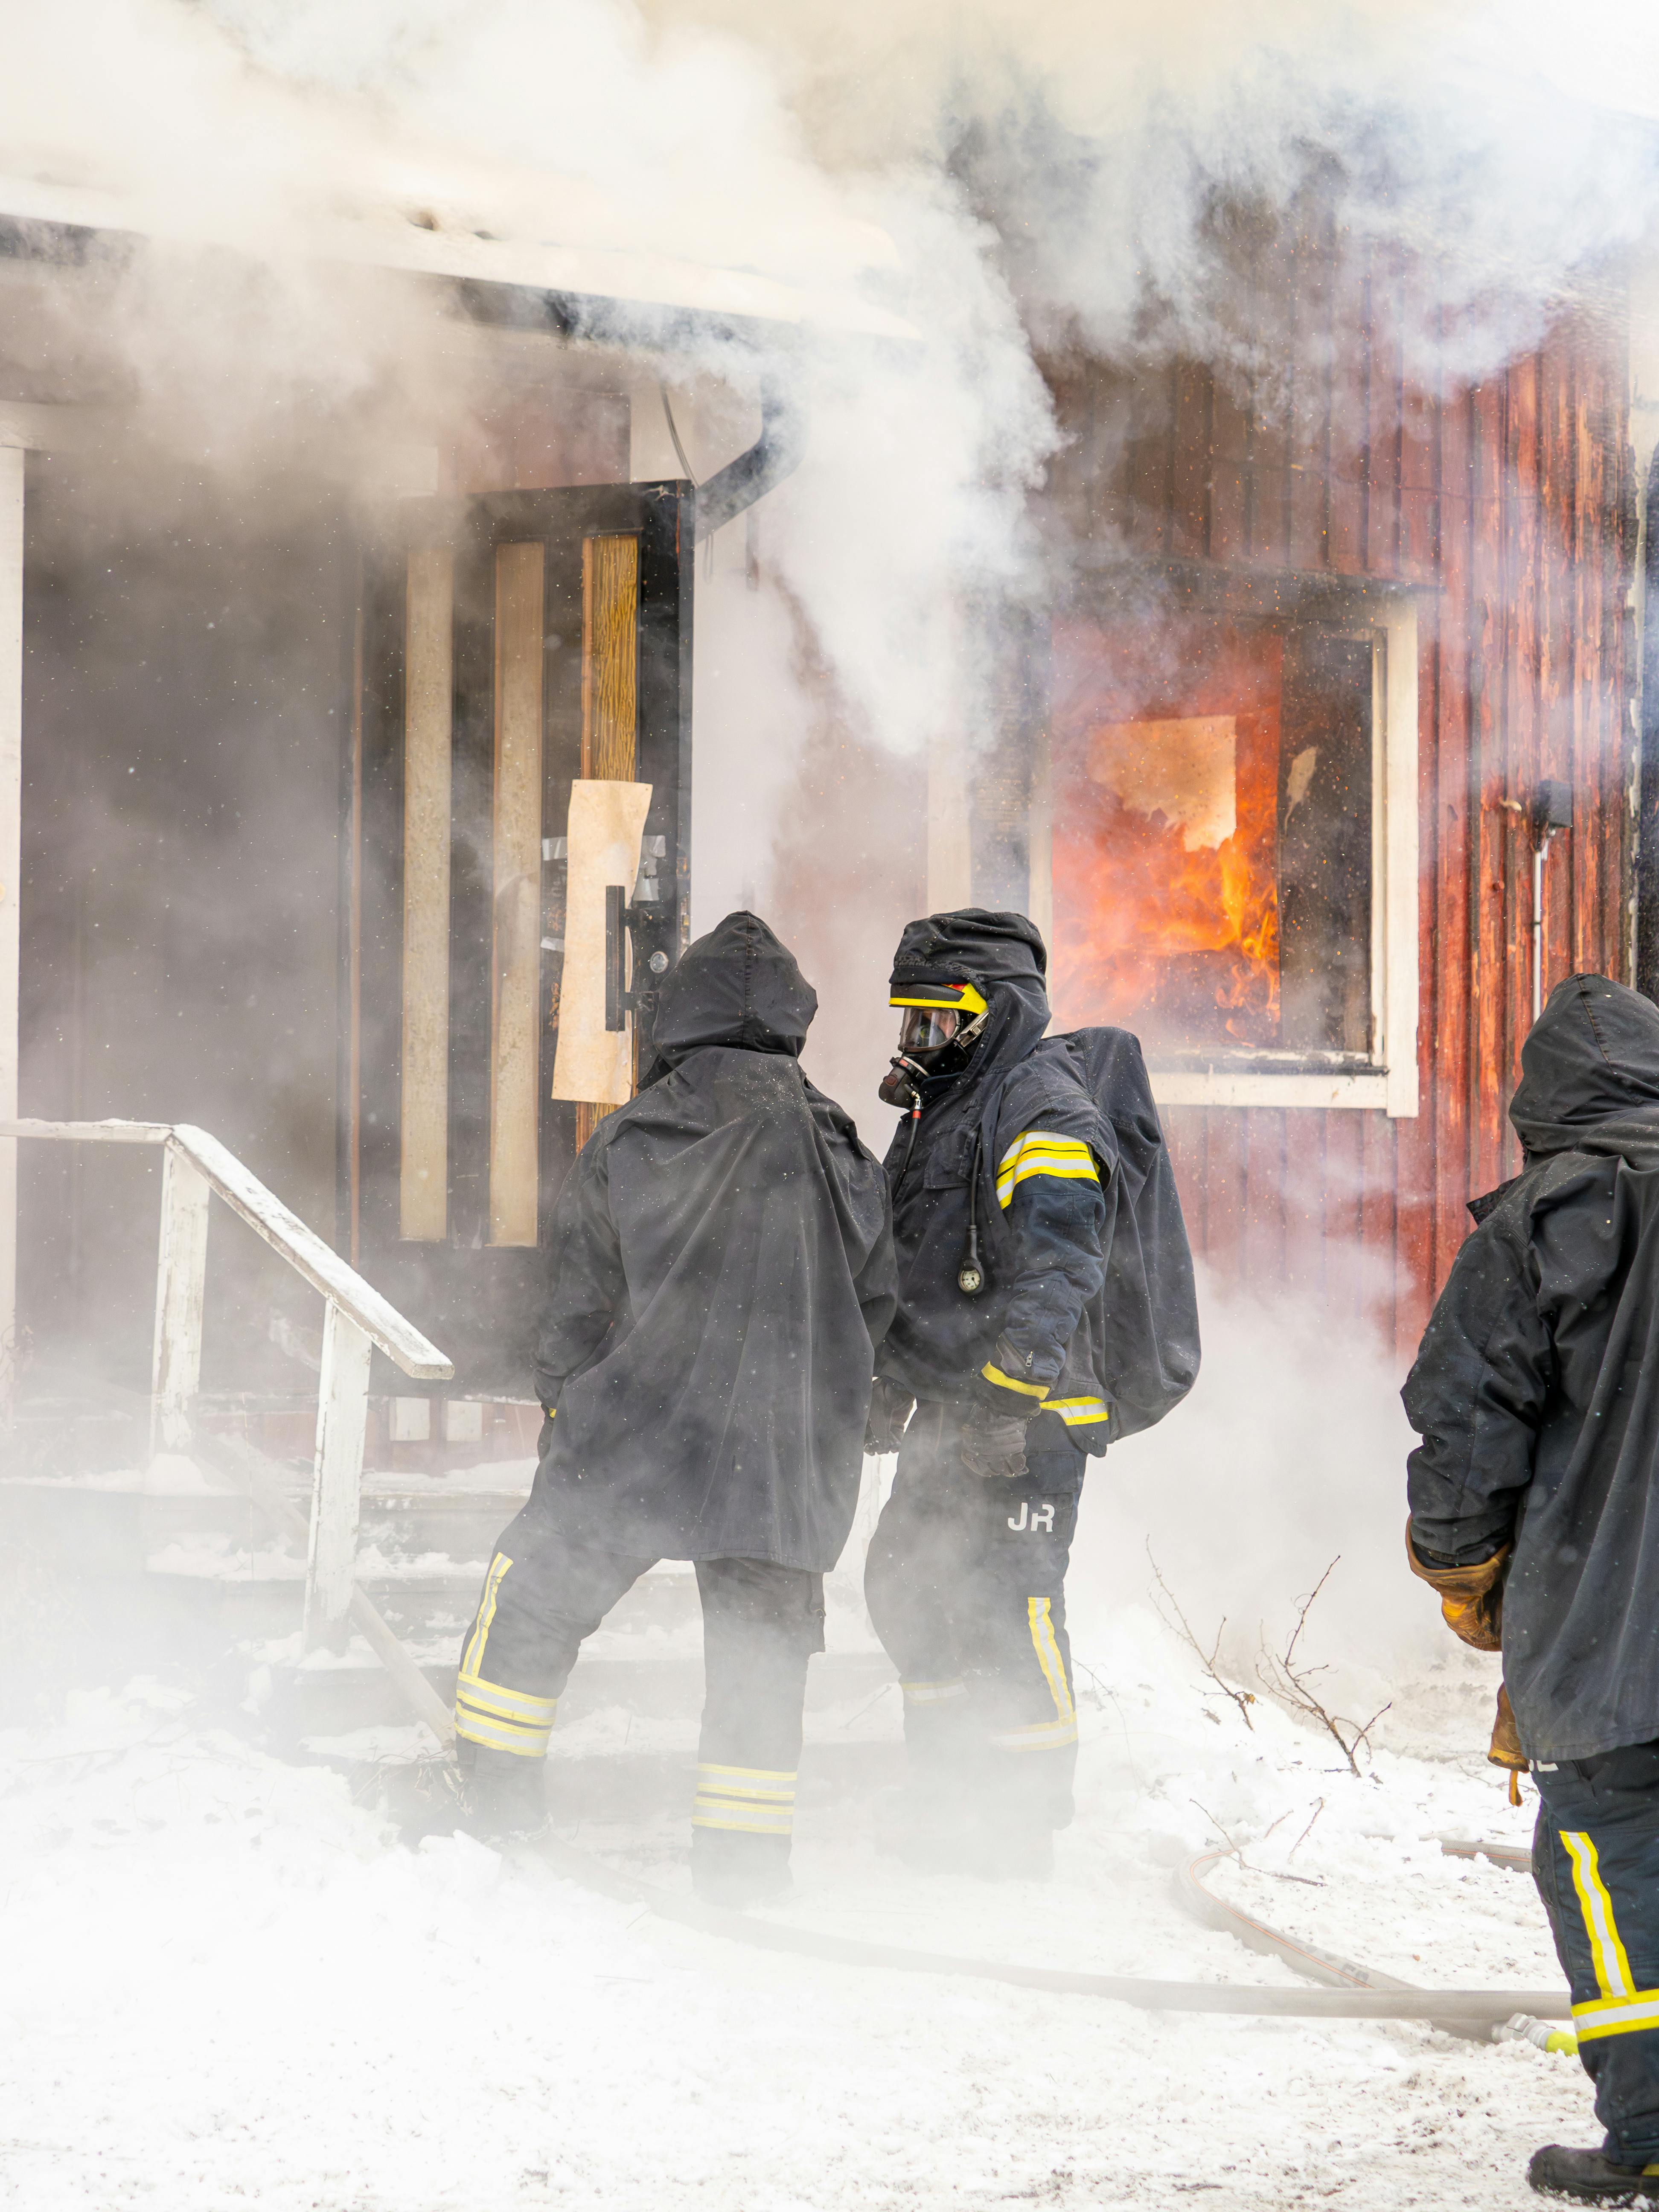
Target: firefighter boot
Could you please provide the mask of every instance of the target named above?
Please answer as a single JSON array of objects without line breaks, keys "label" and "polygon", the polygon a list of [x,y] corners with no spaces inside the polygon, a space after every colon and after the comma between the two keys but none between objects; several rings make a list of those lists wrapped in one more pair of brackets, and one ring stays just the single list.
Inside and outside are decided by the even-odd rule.
[{"label": "firefighter boot", "polygon": [[896,1857],[922,1872],[962,1871],[975,1768],[983,1756],[967,1695],[960,1683],[905,1685],[904,1721],[908,1773],[906,1783],[884,1793],[875,1806],[875,1844],[878,1854]]},{"label": "firefighter boot", "polygon": [[465,1832],[489,1844],[532,1838],[544,1832],[550,1825],[546,1800],[546,1759],[503,1751],[461,1739],[456,1751],[464,1781],[464,1811],[457,1825]]},{"label": "firefighter boot", "polygon": [[1551,2145],[1537,2151],[1529,2161],[1528,2179],[1534,2192],[1572,2203],[1615,2207],[1659,2207],[1659,2164],[1634,2166],[1614,2163],[1607,2154],[1607,2145],[1598,2151]]},{"label": "firefighter boot", "polygon": [[783,1897],[793,1887],[789,1868],[790,1837],[787,1834],[757,1833],[733,1828],[693,1826],[691,1867],[693,1893],[701,1903],[740,1911]]}]

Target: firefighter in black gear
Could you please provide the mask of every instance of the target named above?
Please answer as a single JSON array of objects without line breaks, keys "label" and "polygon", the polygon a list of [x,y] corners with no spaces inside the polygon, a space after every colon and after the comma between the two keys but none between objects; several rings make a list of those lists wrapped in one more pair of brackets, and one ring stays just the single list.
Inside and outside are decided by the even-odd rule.
[{"label": "firefighter in black gear", "polygon": [[1052,1865],[1053,1832],[1070,1820],[1077,1731],[1063,1587],[1088,1452],[1104,1450],[1111,1421],[1091,1355],[1088,1314],[1103,1280],[1103,1238],[1115,1152],[1109,1128],[1064,1054],[1035,1052],[1049,1020],[1042,938],[1024,915],[969,909],[914,921],[904,930],[891,975],[890,1005],[901,1010],[900,1048],[881,1095],[907,1109],[887,1158],[899,1274],[899,1306],[880,1358],[866,1448],[899,1455],[896,1479],[867,1555],[866,1592],[872,1619],[901,1676],[911,1781],[888,1811],[882,1842],[918,1863],[1040,1876]]},{"label": "firefighter in black gear", "polygon": [[1476,1648],[1502,1649],[1504,1690],[1492,1757],[1529,1766],[1540,1795],[1533,1868],[1572,1996],[1578,2046],[1607,2136],[1600,2151],[1547,2147],[1533,2157],[1528,2179],[1540,2193],[1592,2204],[1659,2203],[1659,1008],[1621,983],[1579,975],[1558,984],[1522,1049],[1523,1075],[1510,1110],[1527,1163],[1519,1177],[1471,1206],[1476,1221],[1437,1304],[1403,1395],[1420,1443],[1410,1457],[1408,1540],[1413,1570],[1439,1590],[1449,1626]]},{"label": "firefighter in black gear", "polygon": [[787,951],[754,915],[739,912],[691,946],[663,986],[653,1029],[654,1060],[635,1098],[604,1119],[580,1153],[556,1205],[536,1379],[548,1417],[532,1498],[499,1540],[462,1653],[455,1706],[459,1754],[477,1827],[500,1835],[544,1824],[544,1760],[557,1701],[584,1639],[637,1577],[661,1558],[695,1561],[704,1613],[706,1694],[691,1838],[694,1885],[710,1901],[745,1904],[786,1887],[808,1656],[823,1648],[823,1576],[840,1557],[856,1508],[872,1368],[894,1305],[894,1267],[884,1181],[848,1117],[804,1078],[797,1060],[817,1001]]}]

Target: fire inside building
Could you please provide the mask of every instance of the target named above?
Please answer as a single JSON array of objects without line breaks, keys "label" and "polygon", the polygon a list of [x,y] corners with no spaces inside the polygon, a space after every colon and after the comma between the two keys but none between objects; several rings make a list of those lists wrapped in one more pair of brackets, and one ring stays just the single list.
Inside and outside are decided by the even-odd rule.
[{"label": "fire inside building", "polygon": [[[662,396],[661,315],[753,332],[760,362],[800,302],[761,303],[703,271],[700,302],[557,291],[498,246],[406,224],[387,262],[434,293],[467,375],[395,430],[401,479],[367,507],[326,477],[248,500],[192,490],[133,444],[64,302],[107,281],[96,210],[45,205],[33,186],[8,226],[7,592],[12,695],[7,920],[20,1012],[11,1054],[19,1111],[43,1121],[191,1121],[222,1136],[455,1362],[445,1390],[413,1389],[378,1370],[369,1453],[435,1439],[436,1406],[459,1440],[526,1449],[528,1333],[552,1205],[580,1143],[633,1083],[653,986],[691,930],[695,607],[716,635],[721,592],[754,582],[753,517],[811,434],[782,385],[755,377],[746,432],[699,489]],[[968,902],[1025,909],[1049,938],[1057,1023],[1121,1024],[1145,1042],[1194,1244],[1220,1281],[1304,1292],[1409,1348],[1464,1231],[1466,1200],[1511,1171],[1504,1113],[1540,972],[1637,975],[1637,518],[1629,272],[1598,271],[1518,358],[1471,381],[1426,266],[1347,237],[1314,204],[1230,234],[1226,357],[1189,358],[1162,344],[1047,363],[1064,439],[1036,505],[1053,580],[1047,605],[1006,619],[1008,678],[975,721],[984,741],[935,748],[925,818],[877,921],[888,944],[909,913]],[[153,1249],[128,1158],[41,1145],[21,1155],[15,1354],[21,1395],[86,1360],[137,1388],[149,1356],[143,1285]],[[310,1348],[256,1256],[237,1278],[206,1352],[275,1401]],[[785,878],[769,915],[787,937],[805,920]]]}]

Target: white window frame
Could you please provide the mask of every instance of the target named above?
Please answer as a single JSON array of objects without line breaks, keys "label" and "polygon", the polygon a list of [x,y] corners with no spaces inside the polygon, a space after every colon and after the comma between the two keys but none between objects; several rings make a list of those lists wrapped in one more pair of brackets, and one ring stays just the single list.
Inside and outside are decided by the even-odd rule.
[{"label": "white window frame", "polygon": [[[1419,665],[1417,598],[1413,590],[1373,580],[1318,579],[1319,605],[1308,605],[1304,619],[1326,626],[1365,632],[1374,638],[1371,971],[1373,1044],[1367,1065],[1310,1068],[1307,1054],[1281,1056],[1297,1064],[1275,1068],[1272,1054],[1225,1055],[1208,1067],[1160,1066],[1148,1054],[1153,1095],[1160,1106],[1382,1110],[1391,1118],[1415,1118],[1419,1112]],[[1046,757],[1033,780],[1030,914],[1052,919],[1052,885]]]}]

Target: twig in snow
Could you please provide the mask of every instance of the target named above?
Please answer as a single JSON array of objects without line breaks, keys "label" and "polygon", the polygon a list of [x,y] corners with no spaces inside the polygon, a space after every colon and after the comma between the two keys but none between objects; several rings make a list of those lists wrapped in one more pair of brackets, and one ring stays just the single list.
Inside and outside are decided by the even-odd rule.
[{"label": "twig in snow", "polygon": [[1188,1800],[1201,1812],[1224,1839],[1231,1854],[1243,1863],[1241,1848],[1212,1813],[1194,1798]]},{"label": "twig in snow", "polygon": [[1314,1812],[1304,1830],[1286,1854],[1287,1858],[1294,1854],[1310,1832],[1324,1808],[1325,1801],[1322,1796],[1317,1802]]},{"label": "twig in snow", "polygon": [[1254,1729],[1249,1707],[1255,1702],[1255,1694],[1237,1687],[1220,1675],[1216,1664],[1226,1623],[1224,1615],[1219,1624],[1211,1649],[1206,1654],[1187,1620],[1183,1612],[1158,1567],[1148,1540],[1146,1547],[1157,1586],[1176,1616],[1172,1624],[1155,1597],[1153,1602],[1166,1626],[1180,1636],[1198,1659],[1209,1680],[1236,1705],[1249,1729]]},{"label": "twig in snow", "polygon": [[1267,1692],[1290,1711],[1323,1727],[1341,1750],[1351,1771],[1358,1777],[1360,1772],[1356,1754],[1362,1746],[1370,1753],[1370,1731],[1392,1705],[1389,1700],[1363,1725],[1332,1713],[1321,1700],[1313,1684],[1317,1674],[1328,1670],[1324,1664],[1311,1666],[1297,1661],[1297,1652],[1312,1607],[1340,1558],[1336,1556],[1300,1607],[1296,1624],[1283,1652],[1276,1655],[1268,1649],[1263,1628],[1256,1672]]}]

